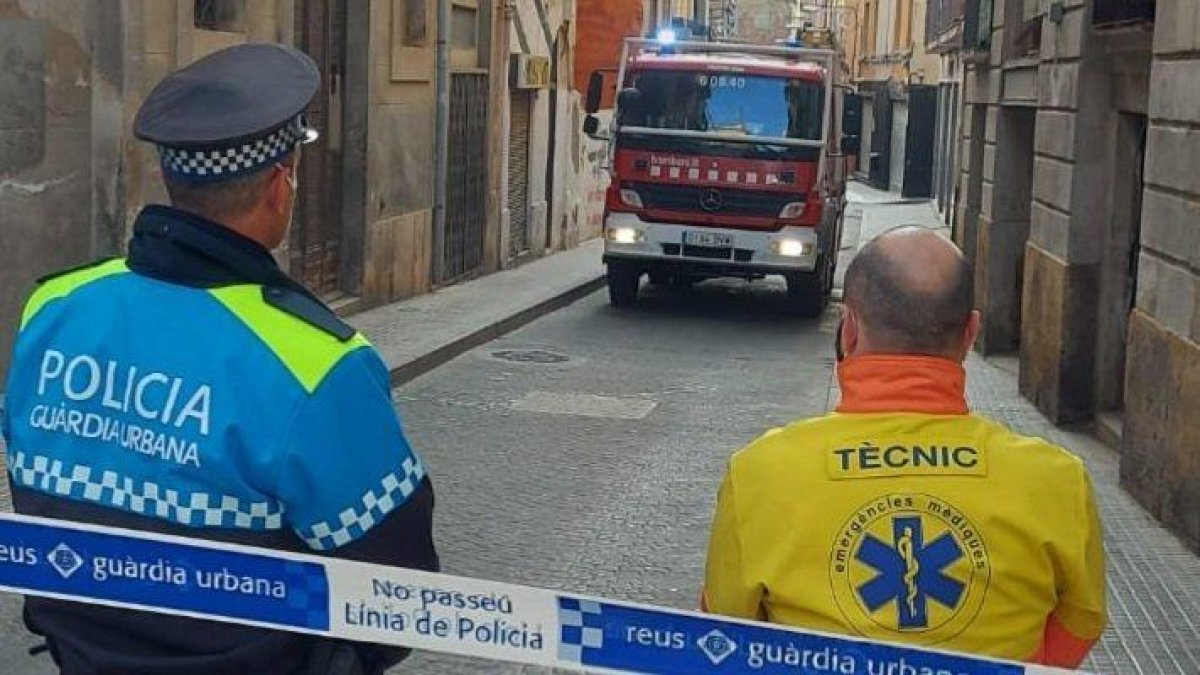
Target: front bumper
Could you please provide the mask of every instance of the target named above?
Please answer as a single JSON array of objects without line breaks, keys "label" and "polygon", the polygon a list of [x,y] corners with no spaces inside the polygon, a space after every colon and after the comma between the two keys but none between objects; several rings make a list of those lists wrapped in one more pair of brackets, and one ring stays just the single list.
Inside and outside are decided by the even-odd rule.
[{"label": "front bumper", "polygon": [[[785,227],[776,232],[751,231],[644,221],[635,214],[611,213],[605,221],[604,261],[621,260],[645,263],[647,267],[701,268],[717,274],[739,274],[746,273],[779,274],[800,271],[810,272],[816,268],[821,245],[816,229],[807,227]],[[687,246],[685,236],[688,231],[711,233],[729,237],[733,243],[732,248],[722,249]],[[614,241],[612,234],[622,230],[637,232],[634,241]],[[784,255],[779,252],[782,248],[802,251],[797,255]]]}]

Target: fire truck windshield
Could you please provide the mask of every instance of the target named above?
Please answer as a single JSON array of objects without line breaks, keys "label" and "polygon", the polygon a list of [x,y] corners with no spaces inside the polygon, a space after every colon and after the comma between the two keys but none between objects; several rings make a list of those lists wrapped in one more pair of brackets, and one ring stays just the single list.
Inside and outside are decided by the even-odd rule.
[{"label": "fire truck windshield", "polygon": [[751,136],[814,140],[821,139],[825,89],[820,83],[796,79],[739,73],[718,73],[663,70],[631,72],[630,85],[641,93],[636,106],[620,112],[621,125]]}]

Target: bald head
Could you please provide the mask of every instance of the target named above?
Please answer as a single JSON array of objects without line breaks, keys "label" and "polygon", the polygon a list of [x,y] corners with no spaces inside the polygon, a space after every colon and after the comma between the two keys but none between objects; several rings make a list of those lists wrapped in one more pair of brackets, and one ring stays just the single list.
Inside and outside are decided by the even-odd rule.
[{"label": "bald head", "polygon": [[957,354],[963,349],[964,331],[972,315],[972,268],[957,247],[934,231],[918,227],[903,227],[885,233],[863,246],[846,273],[844,303],[856,316],[863,336],[874,352],[943,355]]}]

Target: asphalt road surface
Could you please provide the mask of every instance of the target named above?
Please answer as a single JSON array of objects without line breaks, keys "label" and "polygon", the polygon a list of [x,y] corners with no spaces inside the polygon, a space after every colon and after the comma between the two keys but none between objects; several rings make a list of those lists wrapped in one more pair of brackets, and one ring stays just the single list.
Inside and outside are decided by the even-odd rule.
[{"label": "asphalt road surface", "polygon": [[[631,311],[614,310],[602,292],[447,364],[398,392],[398,403],[414,443],[431,469],[437,494],[437,535],[446,572],[692,609],[698,602],[709,522],[719,479],[729,455],[770,427],[826,410],[832,373],[834,319],[806,320],[791,317],[782,305],[782,285],[711,282],[688,292],[657,292]],[[540,669],[422,654],[397,669],[405,673],[505,673],[546,672]]]},{"label": "asphalt road surface", "polygon": [[[646,289],[640,307],[615,311],[602,291],[448,363],[396,392],[397,405],[412,442],[432,474],[437,497],[436,534],[445,572],[690,609],[698,605],[709,521],[718,483],[729,455],[770,427],[826,410],[832,375],[834,314],[815,321],[795,317],[784,305],[782,281],[777,283],[709,282],[690,290]],[[10,675],[49,675],[54,671],[48,656],[30,657],[25,651],[38,642],[21,627],[19,597],[3,594],[0,603],[0,672]],[[419,653],[396,669],[396,673],[538,673],[545,669]]]}]

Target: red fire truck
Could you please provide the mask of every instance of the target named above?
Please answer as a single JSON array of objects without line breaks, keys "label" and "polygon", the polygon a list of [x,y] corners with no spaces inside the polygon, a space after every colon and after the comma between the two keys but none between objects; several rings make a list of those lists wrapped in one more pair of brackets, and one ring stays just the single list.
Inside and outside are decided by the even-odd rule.
[{"label": "red fire truck", "polygon": [[840,145],[840,119],[832,113],[842,94],[834,81],[837,63],[834,51],[785,47],[627,38],[617,72],[618,94],[611,124],[603,131],[597,113],[603,93],[604,72],[594,73],[588,87],[586,134],[607,141],[611,181],[606,197],[603,229],[610,301],[617,306],[637,301],[641,277],[648,274],[652,283],[689,283],[707,278],[730,277],[754,280],[777,274],[786,279],[789,298],[796,309],[807,315],[819,315],[829,300],[840,241],[845,192],[845,164]]}]

